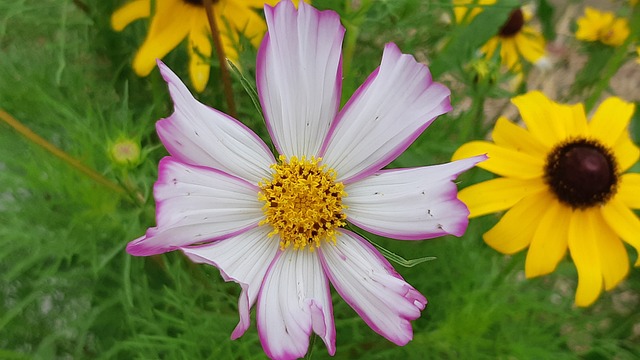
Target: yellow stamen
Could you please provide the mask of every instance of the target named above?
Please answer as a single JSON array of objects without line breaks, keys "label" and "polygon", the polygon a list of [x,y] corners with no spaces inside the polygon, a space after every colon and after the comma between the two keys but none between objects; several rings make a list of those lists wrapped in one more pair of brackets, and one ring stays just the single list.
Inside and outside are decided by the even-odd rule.
[{"label": "yellow stamen", "polygon": [[265,202],[263,209],[266,218],[259,225],[270,224],[273,228],[269,236],[279,235],[281,251],[292,245],[294,250],[300,250],[309,246],[309,250],[313,251],[320,246],[322,240],[335,244],[336,238],[336,228],[345,225],[346,215],[342,212],[345,208],[341,199],[347,196],[342,183],[335,181],[337,176],[333,169],[327,169],[327,165],[319,165],[321,158],[310,157],[310,159],[293,157],[288,161],[282,154],[279,159],[281,163],[270,166],[275,172],[271,180],[265,179],[259,184],[261,190],[258,195],[259,199]]}]

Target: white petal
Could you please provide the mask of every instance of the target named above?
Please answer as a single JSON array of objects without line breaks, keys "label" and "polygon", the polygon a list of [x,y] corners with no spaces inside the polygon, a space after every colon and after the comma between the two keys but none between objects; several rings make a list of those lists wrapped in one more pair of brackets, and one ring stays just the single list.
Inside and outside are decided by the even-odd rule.
[{"label": "white petal", "polygon": [[315,332],[325,343],[331,356],[335,353],[335,330],[329,284],[318,259],[317,253],[312,253],[306,250],[296,251],[288,249],[279,254],[270,267],[268,271],[258,297],[257,320],[258,330],[262,345],[267,355],[273,359],[296,359],[304,356],[308,350],[310,332]]},{"label": "white petal", "polygon": [[319,252],[322,265],[331,282],[336,290],[344,299],[363,319],[372,329],[397,345],[404,345],[412,339],[413,333],[410,321],[418,318],[425,307],[427,302],[426,298],[404,280],[393,268],[386,259],[365,240],[359,236],[348,231],[343,231],[337,237],[337,242],[335,246],[322,246]]},{"label": "white petal", "polygon": [[233,281],[239,284],[242,289],[238,302],[238,308],[241,319],[231,335],[232,339],[238,338],[246,331],[250,324],[250,309],[254,304],[268,268],[278,251],[279,241],[267,236],[269,230],[264,227],[258,227],[237,236],[201,246],[184,247],[180,249],[194,262],[210,264],[218,268],[225,281]]},{"label": "white petal", "polygon": [[218,169],[256,184],[270,174],[270,165],[275,163],[275,159],[266,145],[260,138],[243,124],[223,113],[204,105],[196,100],[181,81],[166,65],[159,61],[158,65],[163,77],[168,84],[175,108],[175,112],[168,118],[158,121],[156,127],[159,136],[169,153],[181,161],[189,164],[205,166]]},{"label": "white petal", "polygon": [[376,172],[388,164],[406,149],[428,126],[437,116],[450,110],[449,90],[441,84],[433,82],[428,67],[419,63],[410,55],[402,54],[395,44],[389,43],[385,47],[381,64],[355,93],[338,115],[337,119],[331,126],[327,140],[323,145],[320,154],[326,164],[337,171],[339,181],[351,182]]},{"label": "white petal", "polygon": [[468,208],[457,197],[457,188],[453,180],[462,172],[467,170],[487,157],[483,156],[475,157],[444,164],[419,168],[384,170],[362,180],[346,185],[345,190],[348,195],[343,201],[347,207],[345,211],[348,221],[370,232],[387,237],[405,240],[415,240],[431,238],[448,234],[462,236],[468,224]]},{"label": "white petal", "polygon": [[275,8],[265,7],[265,15],[269,31],[265,37],[258,53],[257,66],[257,86],[268,129],[279,153],[289,156],[316,156],[339,107],[342,75],[341,64],[341,47],[344,31],[338,15],[332,11],[319,11],[301,1],[298,11],[290,1],[282,1]]},{"label": "white petal", "polygon": [[164,157],[159,164],[159,177],[154,186],[154,195],[156,202],[156,215],[157,227],[149,228],[144,236],[129,243],[127,250],[131,255],[145,256],[167,252],[182,246],[230,237],[256,226],[263,217],[262,204],[258,199],[259,188],[243,180],[224,173],[218,170],[184,164],[171,157]]}]

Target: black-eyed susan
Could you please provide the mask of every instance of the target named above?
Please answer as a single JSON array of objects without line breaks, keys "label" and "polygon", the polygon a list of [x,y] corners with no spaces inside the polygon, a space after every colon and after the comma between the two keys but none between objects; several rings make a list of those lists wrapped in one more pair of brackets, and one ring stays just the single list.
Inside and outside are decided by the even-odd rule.
[{"label": "black-eyed susan", "polygon": [[[506,22],[502,25],[497,34],[490,39],[480,50],[487,58],[491,58],[497,50],[499,52],[502,65],[509,69],[517,72],[521,70],[520,60],[522,58],[531,63],[535,63],[541,60],[545,55],[545,40],[540,31],[528,24],[532,17],[532,12],[525,10],[521,7],[517,7],[510,14]],[[469,21],[482,11],[483,6],[489,6],[495,4],[496,0],[481,0],[477,1],[467,0],[454,0],[454,14],[458,23]]]},{"label": "black-eyed susan", "polygon": [[[209,59],[212,53],[211,32],[202,0],[155,0],[155,9],[146,38],[133,59],[133,68],[138,76],[147,76],[156,65],[156,59],[160,59],[177,46],[188,37],[189,65],[190,79],[196,91],[203,91],[209,79],[210,67]],[[266,30],[265,20],[255,11],[263,8],[265,3],[273,5],[279,0],[218,0],[213,2],[214,12],[221,31],[221,39],[226,56],[232,61],[236,61],[238,56],[237,49],[239,33],[243,34],[255,48],[259,45]],[[133,0],[115,11],[110,19],[114,30],[121,31],[133,21],[151,16],[151,0]]]},{"label": "black-eyed susan", "polygon": [[580,17],[577,21],[578,28],[575,34],[576,38],[583,41],[593,42],[598,41],[606,45],[613,46],[619,46],[623,44],[630,32],[628,22],[625,18],[617,18],[612,12],[604,11],[600,11],[591,7],[586,7],[584,16]]},{"label": "black-eyed susan", "polygon": [[635,106],[616,97],[608,98],[599,106],[588,123],[582,104],[566,105],[556,103],[548,99],[540,92],[535,91],[513,98],[512,102],[519,110],[527,130],[503,118],[498,119],[493,132],[493,141],[475,141],[462,145],[454,155],[454,159],[487,153],[490,159],[478,165],[502,177],[470,186],[460,192],[460,198],[469,206],[472,217],[508,210],[497,224],[484,235],[485,242],[496,250],[510,255],[528,247],[525,268],[526,277],[531,278],[551,273],[565,256],[568,249],[578,271],[578,283],[575,302],[579,306],[589,306],[597,299],[603,288],[609,290],[619,284],[629,271],[629,258],[622,239],[640,252],[640,221],[631,209],[640,209],[640,174],[625,173],[638,159],[640,152],[630,139],[627,129]]}]

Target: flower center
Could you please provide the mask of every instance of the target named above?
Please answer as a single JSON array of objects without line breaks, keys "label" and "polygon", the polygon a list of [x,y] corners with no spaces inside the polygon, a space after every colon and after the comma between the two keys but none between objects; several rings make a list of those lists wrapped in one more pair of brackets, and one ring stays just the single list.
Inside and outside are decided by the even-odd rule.
[{"label": "flower center", "polygon": [[617,189],[618,177],[616,160],[609,149],[597,141],[581,138],[570,140],[555,147],[547,157],[545,168],[545,180],[559,200],[575,209],[582,209],[605,203],[614,195]]},{"label": "flower center", "polygon": [[524,24],[524,16],[522,11],[519,7],[511,12],[509,18],[506,22],[500,29],[498,35],[501,37],[511,37],[517,34],[522,28]]},{"label": "flower center", "polygon": [[319,165],[321,158],[310,157],[310,159],[293,157],[287,162],[287,158],[281,154],[279,164],[274,164],[270,167],[275,170],[271,180],[265,179],[258,185],[261,189],[258,195],[259,199],[264,202],[263,210],[266,217],[259,225],[269,224],[274,228],[268,236],[279,235],[281,251],[292,245],[294,250],[301,250],[308,246],[310,251],[314,251],[324,240],[335,244],[336,239],[336,228],[345,225],[346,216],[342,211],[346,208],[342,203],[342,198],[347,196],[342,183],[336,181],[336,172],[332,169],[327,169],[325,165]]}]

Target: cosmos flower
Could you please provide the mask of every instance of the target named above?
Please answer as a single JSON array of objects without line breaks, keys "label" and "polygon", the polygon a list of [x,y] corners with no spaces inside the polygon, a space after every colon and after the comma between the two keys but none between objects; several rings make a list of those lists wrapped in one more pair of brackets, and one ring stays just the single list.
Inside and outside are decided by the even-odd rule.
[{"label": "cosmos flower", "polygon": [[578,28],[575,34],[576,38],[580,40],[591,42],[599,41],[606,45],[613,46],[619,46],[624,43],[630,32],[627,19],[621,18],[616,18],[613,13],[608,11],[602,12],[596,9],[587,6],[585,9],[585,15],[579,18],[577,21]]},{"label": "cosmos flower", "polygon": [[[502,66],[516,72],[521,70],[520,60],[522,58],[531,63],[536,63],[545,57],[545,40],[540,31],[527,24],[532,19],[532,14],[528,11],[524,11],[522,7],[517,7],[510,14],[506,22],[502,25],[497,34],[490,39],[480,50],[485,55],[487,59],[492,58],[495,52],[499,50]],[[457,22],[470,21],[482,11],[482,6],[489,6],[495,4],[496,0],[481,0],[474,4],[469,0],[453,0],[454,12]],[[467,13],[472,5],[473,7],[467,15]]]},{"label": "cosmos flower", "polygon": [[625,173],[638,159],[640,151],[630,140],[627,128],[634,111],[634,105],[615,97],[608,98],[599,106],[588,123],[582,104],[564,105],[552,102],[539,92],[535,91],[511,99],[519,110],[527,129],[518,126],[503,118],[498,119],[493,132],[493,142],[475,141],[465,144],[452,157],[456,159],[487,152],[489,160],[478,165],[502,177],[467,187],[458,194],[469,207],[472,217],[508,210],[498,223],[484,235],[485,242],[496,250],[510,255],[528,247],[525,268],[526,277],[531,278],[551,273],[565,256],[568,249],[579,274],[575,302],[579,306],[589,306],[598,298],[603,288],[609,290],[618,285],[629,272],[629,259],[623,241],[640,251],[640,221],[631,209],[640,209],[640,174]]},{"label": "cosmos flower", "polygon": [[[133,68],[138,76],[148,76],[156,64],[156,59],[161,59],[185,39],[188,38],[189,64],[189,75],[196,91],[202,92],[208,82],[210,70],[209,59],[212,53],[211,33],[202,0],[155,0],[156,8],[145,40],[134,57]],[[213,2],[214,13],[221,32],[223,48],[227,57],[232,61],[237,61],[238,33],[242,33],[255,47],[259,45],[266,30],[265,22],[255,10],[262,9],[265,3],[273,5],[279,0],[221,0]],[[151,0],[133,0],[115,11],[110,19],[114,30],[121,31],[132,22],[151,15]]]},{"label": "cosmos flower", "polygon": [[180,80],[163,63],[158,64],[174,101],[175,113],[157,123],[158,135],[170,154],[159,163],[159,178],[154,187],[157,227],[149,228],[145,235],[127,244],[128,253],[142,257],[179,249],[194,261],[219,267],[224,280],[236,282],[243,288],[238,302],[240,320],[231,337],[235,339],[244,334],[250,323],[250,309],[257,304],[257,327],[264,350],[272,359],[300,358],[306,353],[312,331],[324,341],[330,354],[335,354],[335,331],[329,282],[372,329],[395,344],[404,345],[414,336],[410,321],[419,317],[427,299],[404,280],[369,242],[344,226],[350,224],[376,234],[402,240],[420,240],[448,234],[459,236],[466,230],[468,210],[458,199],[454,178],[486,157],[482,156],[434,166],[381,170],[401,153],[440,115],[450,110],[449,89],[433,81],[428,68],[390,43],[385,46],[380,67],[374,71],[341,110],[341,48],[344,32],[338,15],[332,11],[320,11],[301,2],[299,11],[288,1],[264,9],[269,30],[257,54],[257,87],[269,134],[279,155],[275,157],[258,136],[236,120],[195,100]]}]

